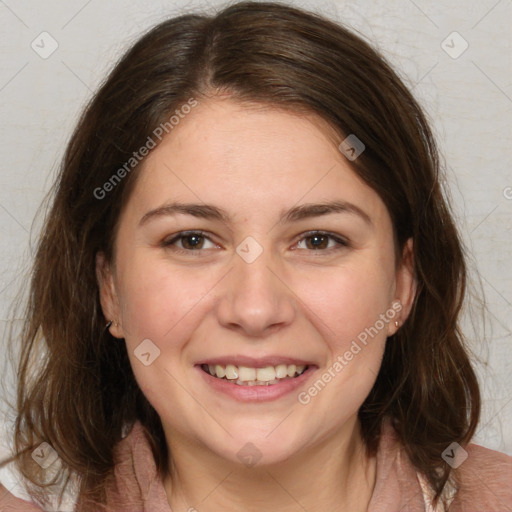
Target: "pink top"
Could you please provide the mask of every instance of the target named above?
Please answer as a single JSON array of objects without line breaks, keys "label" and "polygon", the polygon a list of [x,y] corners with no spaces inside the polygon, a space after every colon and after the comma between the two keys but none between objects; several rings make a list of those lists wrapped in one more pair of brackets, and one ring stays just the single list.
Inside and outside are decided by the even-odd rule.
[{"label": "pink top", "polygon": [[[113,511],[126,512],[172,512],[162,482],[157,473],[150,447],[143,433],[143,427],[137,421],[127,436],[116,446],[115,482],[107,488],[107,495]],[[472,444],[466,448],[468,456],[458,469],[462,483],[459,489],[449,486],[446,490],[446,496],[451,502],[449,512],[512,512],[512,457]],[[390,425],[386,425],[381,436],[377,457],[376,481],[368,512],[445,512],[443,507],[431,508],[429,488],[424,478],[416,472],[397,439],[394,430]],[[42,512],[42,508],[14,496],[0,485],[0,512]]]}]

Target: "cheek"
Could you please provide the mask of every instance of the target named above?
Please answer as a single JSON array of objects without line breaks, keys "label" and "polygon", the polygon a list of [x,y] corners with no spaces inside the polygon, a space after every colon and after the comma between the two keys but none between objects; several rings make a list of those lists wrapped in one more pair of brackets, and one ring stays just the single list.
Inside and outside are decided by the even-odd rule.
[{"label": "cheek", "polygon": [[173,268],[163,259],[146,257],[142,254],[130,260],[127,257],[124,269],[120,273],[119,299],[125,339],[130,346],[134,346],[147,338],[154,340],[159,346],[172,350],[175,344],[170,344],[169,340],[185,339],[185,333],[194,329],[193,322],[208,301],[208,296],[217,281],[212,273],[208,275],[191,267]]},{"label": "cheek", "polygon": [[351,341],[375,326],[376,321],[379,332],[378,339],[386,338],[387,331],[379,320],[381,314],[385,314],[391,307],[392,293],[392,284],[391,273],[370,265],[362,265],[357,267],[349,266],[316,273],[315,279],[306,282],[302,279],[294,283],[294,289],[299,290],[298,295],[305,306],[304,311],[320,332],[328,343],[332,352],[337,354],[345,352]]},{"label": "cheek", "polygon": [[[208,276],[204,271],[200,273],[192,267],[172,268],[166,260],[141,256],[125,259],[124,268],[119,268],[119,296],[122,324],[128,353],[135,378],[143,393],[160,415],[164,415],[169,404],[182,410],[186,410],[191,406],[188,402],[189,394],[183,392],[183,387],[189,388],[186,371],[188,367],[188,344],[212,305],[216,283],[220,279],[212,273]],[[149,365],[145,365],[141,355],[149,352]]]},{"label": "cheek", "polygon": [[[315,381],[299,395],[298,402],[307,409],[310,405],[318,410],[330,411],[329,416],[322,419],[324,423],[322,428],[335,429],[357,411],[368,395],[372,388],[379,372],[386,343],[388,322],[392,319],[386,317],[386,312],[390,310],[390,280],[380,272],[371,272],[369,268],[364,272],[355,272],[353,268],[351,272],[334,272],[323,279],[316,280],[317,285],[314,291],[306,294],[304,289],[306,310],[314,312],[308,316],[322,337],[326,351],[325,358]],[[382,314],[386,320],[382,320]]]}]

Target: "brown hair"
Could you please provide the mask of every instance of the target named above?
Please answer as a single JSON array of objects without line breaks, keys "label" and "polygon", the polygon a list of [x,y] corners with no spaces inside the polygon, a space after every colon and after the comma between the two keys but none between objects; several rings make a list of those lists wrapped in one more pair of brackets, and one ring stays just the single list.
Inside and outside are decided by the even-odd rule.
[{"label": "brown hair", "polygon": [[[465,445],[474,433],[480,413],[480,394],[458,324],[466,283],[466,269],[460,241],[440,185],[438,150],[423,112],[395,72],[369,44],[340,25],[314,14],[278,3],[242,2],[225,8],[214,16],[186,15],[164,21],[144,35],[120,60],[85,110],[67,148],[35,257],[26,321],[22,332],[15,437],[18,467],[33,484],[40,485],[28,452],[44,439],[57,451],[67,474],[79,475],[81,500],[87,495],[102,503],[104,482],[114,468],[113,447],[120,441],[123,425],[138,420],[146,427],[159,471],[166,467],[168,455],[160,419],[139,388],[132,373],[125,345],[112,339],[101,310],[95,270],[95,254],[101,250],[111,260],[117,220],[136,180],[138,165],[100,199],[95,194],[171,114],[190,99],[224,93],[241,102],[255,102],[321,116],[339,133],[340,139],[355,133],[367,149],[350,165],[380,196],[390,212],[399,251],[412,236],[418,289],[410,316],[386,347],[382,366],[375,385],[358,412],[368,453],[375,453],[383,420],[390,416],[400,439],[415,466],[426,476],[439,497],[451,471],[440,455],[453,440]],[[45,348],[46,356],[32,368],[37,347]]]}]

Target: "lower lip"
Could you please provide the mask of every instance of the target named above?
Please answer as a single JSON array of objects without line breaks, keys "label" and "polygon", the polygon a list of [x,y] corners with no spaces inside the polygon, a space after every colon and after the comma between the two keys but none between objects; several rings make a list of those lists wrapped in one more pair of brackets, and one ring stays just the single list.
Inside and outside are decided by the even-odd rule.
[{"label": "lower lip", "polygon": [[205,382],[215,390],[223,393],[240,402],[265,402],[278,399],[290,394],[298,389],[309,377],[316,367],[309,366],[300,376],[294,378],[282,380],[281,382],[271,385],[256,385],[252,386],[242,385],[238,385],[225,379],[221,379],[214,377],[207,373],[199,366],[194,367],[201,375]]}]

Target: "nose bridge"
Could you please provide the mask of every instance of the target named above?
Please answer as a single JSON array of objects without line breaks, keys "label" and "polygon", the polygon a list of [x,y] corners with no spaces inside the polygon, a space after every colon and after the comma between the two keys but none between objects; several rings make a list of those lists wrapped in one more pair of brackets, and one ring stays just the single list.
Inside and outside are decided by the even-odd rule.
[{"label": "nose bridge", "polygon": [[219,320],[224,326],[241,329],[250,335],[255,336],[261,335],[270,327],[287,324],[293,320],[294,313],[293,296],[279,278],[279,273],[273,260],[271,250],[264,247],[252,237],[248,237],[237,246],[233,261],[233,268],[225,285],[224,291],[218,310]]}]

